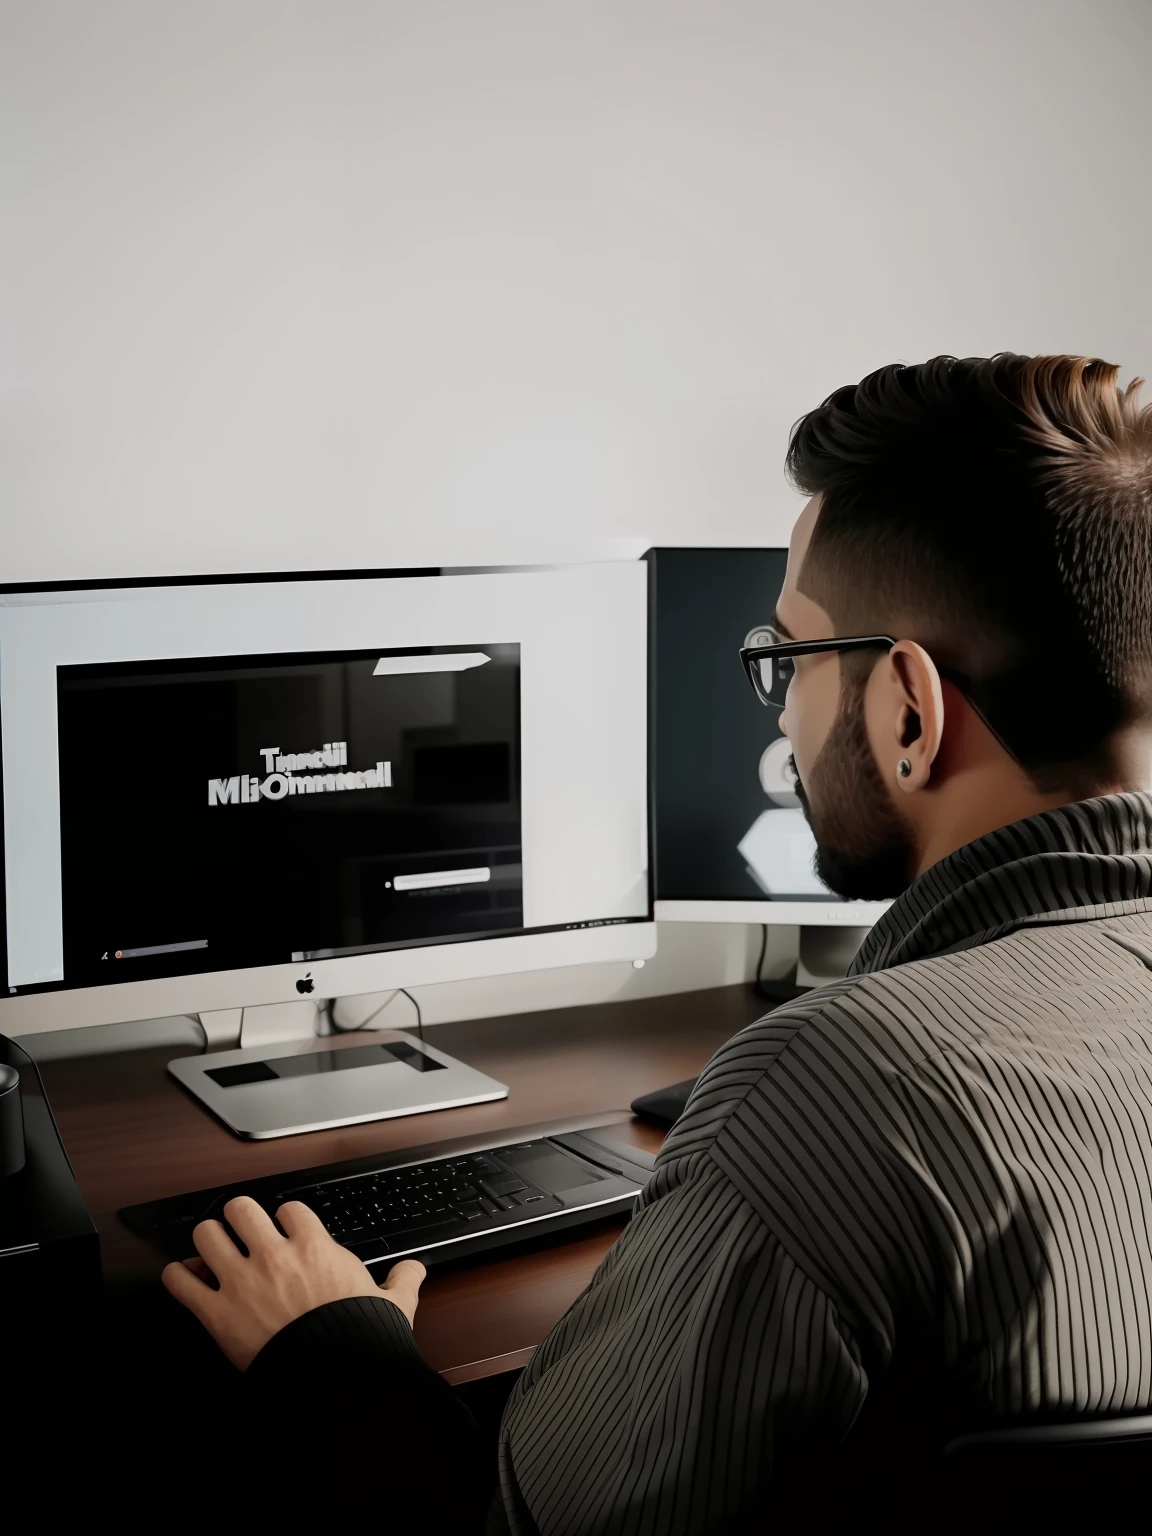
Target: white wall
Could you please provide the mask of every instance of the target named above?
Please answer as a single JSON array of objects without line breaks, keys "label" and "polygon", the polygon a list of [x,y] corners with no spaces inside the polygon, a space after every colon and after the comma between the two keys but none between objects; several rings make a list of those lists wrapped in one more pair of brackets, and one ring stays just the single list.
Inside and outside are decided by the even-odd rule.
[{"label": "white wall", "polygon": [[[947,351],[1084,350],[1152,369],[1148,147],[1152,137],[1152,8],[1143,0],[868,0],[308,0],[6,0],[0,10],[0,579],[399,565],[505,563],[638,552],[652,542],[782,542],[796,507],[779,471],[789,423],[835,386],[885,362]],[[676,941],[647,974],[556,978],[557,999],[722,979],[746,964],[749,935],[719,930]],[[486,1003],[539,995],[537,978]]]}]

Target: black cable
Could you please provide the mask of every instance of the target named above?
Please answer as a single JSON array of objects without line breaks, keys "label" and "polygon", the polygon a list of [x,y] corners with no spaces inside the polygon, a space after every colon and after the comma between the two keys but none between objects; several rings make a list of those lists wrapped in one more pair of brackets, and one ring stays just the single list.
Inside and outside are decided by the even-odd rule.
[{"label": "black cable", "polygon": [[416,1014],[418,1037],[423,1046],[425,1042],[421,1008],[416,999],[406,988],[395,988],[389,995],[360,1025],[348,1027],[337,1024],[334,1015],[334,1000],[328,1003],[328,1017],[333,1029],[340,1033],[358,1032],[367,1028],[395,999],[397,995],[404,995],[412,1005]]},{"label": "black cable", "polygon": [[414,996],[404,988],[396,989],[411,1002],[416,1013],[418,1034],[419,1039],[422,1045],[425,1043],[424,1036],[424,1032],[421,1009]]},{"label": "black cable", "polygon": [[336,999],[328,1001],[328,1019],[333,1031],[339,1033],[357,1032],[367,1027],[394,999],[396,994],[394,990],[368,1017],[360,1026],[345,1026],[338,1023],[335,1017],[334,1006]]},{"label": "black cable", "polygon": [[763,967],[766,956],[768,941],[768,923],[762,925],[762,942],[755,975],[754,988],[757,994],[777,1006],[795,1000],[811,989],[807,987],[802,987],[786,980],[765,981],[763,977]]}]

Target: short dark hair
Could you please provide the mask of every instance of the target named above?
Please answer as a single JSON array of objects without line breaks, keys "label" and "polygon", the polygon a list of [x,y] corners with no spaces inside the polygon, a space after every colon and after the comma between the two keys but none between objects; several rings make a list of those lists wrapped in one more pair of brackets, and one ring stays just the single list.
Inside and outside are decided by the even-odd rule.
[{"label": "short dark hair", "polygon": [[1038,784],[1053,788],[1080,785],[1086,794],[1110,779],[1110,739],[1121,726],[1152,722],[1152,406],[1139,406],[1140,379],[1120,390],[1117,366],[1089,356],[998,354],[989,358],[936,357],[918,365],[892,364],[836,391],[792,428],[786,463],[794,486],[823,498],[798,585],[829,612],[839,633],[883,632],[918,640],[938,659],[974,678],[974,699]]}]

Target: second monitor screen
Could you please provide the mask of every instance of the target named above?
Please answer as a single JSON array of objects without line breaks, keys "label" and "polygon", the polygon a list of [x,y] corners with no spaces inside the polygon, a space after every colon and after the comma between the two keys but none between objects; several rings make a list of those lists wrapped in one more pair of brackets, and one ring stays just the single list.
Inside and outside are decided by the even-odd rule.
[{"label": "second monitor screen", "polygon": [[58,668],[65,971],[72,986],[333,956],[518,931],[524,926],[521,850],[519,646],[479,644],[470,648],[238,657],[126,665],[85,665]]}]

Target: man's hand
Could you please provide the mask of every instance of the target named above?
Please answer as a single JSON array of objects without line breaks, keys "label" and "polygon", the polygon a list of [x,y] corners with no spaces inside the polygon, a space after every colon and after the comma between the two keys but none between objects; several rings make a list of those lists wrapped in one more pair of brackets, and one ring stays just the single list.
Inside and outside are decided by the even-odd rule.
[{"label": "man's hand", "polygon": [[[250,1252],[245,1258],[218,1220],[202,1221],[193,1231],[193,1242],[201,1258],[168,1265],[161,1275],[166,1288],[202,1322],[232,1363],[244,1371],[266,1343],[287,1324],[326,1302],[359,1296],[383,1296],[398,1307],[412,1324],[425,1271],[417,1261],[402,1261],[391,1269],[382,1287],[377,1285],[365,1264],[331,1238],[314,1211],[296,1200],[280,1206],[275,1214],[286,1236],[281,1235],[266,1212],[251,1197],[239,1196],[226,1203],[223,1214]],[[212,1289],[205,1276],[214,1275],[220,1288]]]}]

